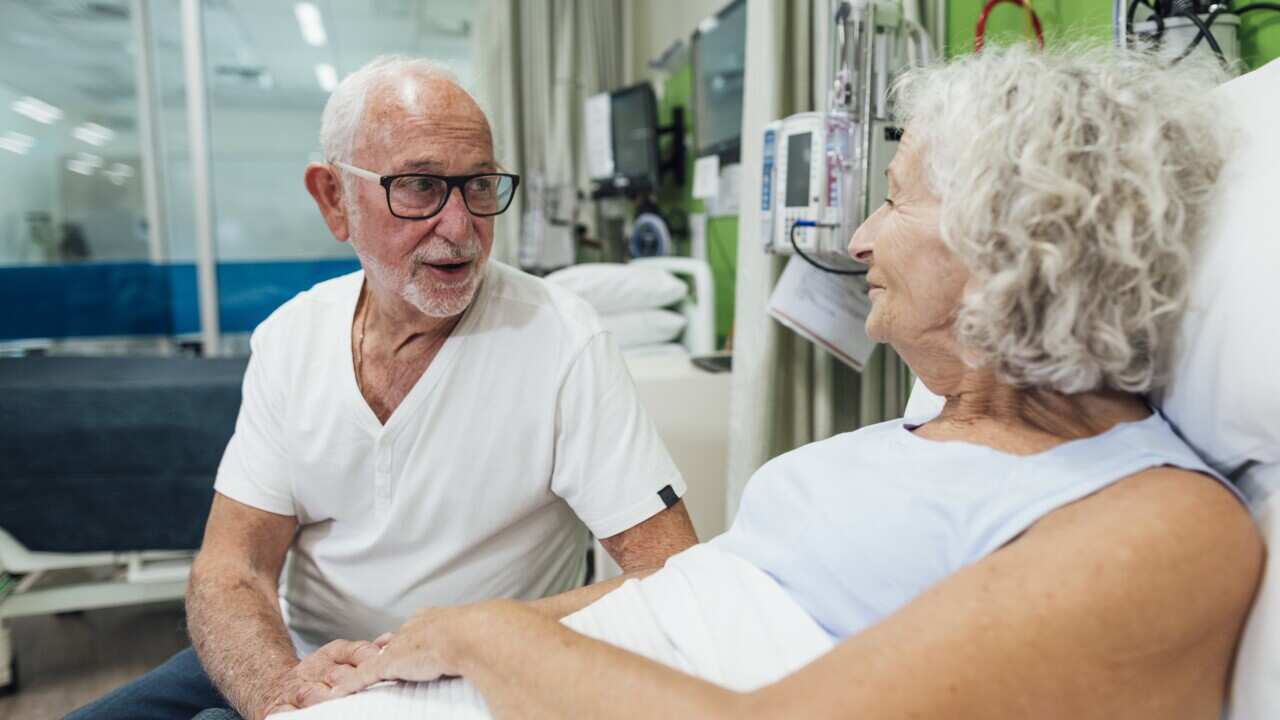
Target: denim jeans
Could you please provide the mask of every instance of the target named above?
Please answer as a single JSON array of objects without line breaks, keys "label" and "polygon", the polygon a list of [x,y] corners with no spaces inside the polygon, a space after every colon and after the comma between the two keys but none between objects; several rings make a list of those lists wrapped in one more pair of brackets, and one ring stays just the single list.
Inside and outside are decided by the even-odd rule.
[{"label": "denim jeans", "polygon": [[238,716],[208,678],[193,649],[189,648],[174,656],[162,665],[143,676],[115,690],[96,701],[69,714],[65,720],[189,720],[207,710],[220,710],[228,714],[209,713],[205,718],[215,715],[223,720],[238,720]]}]

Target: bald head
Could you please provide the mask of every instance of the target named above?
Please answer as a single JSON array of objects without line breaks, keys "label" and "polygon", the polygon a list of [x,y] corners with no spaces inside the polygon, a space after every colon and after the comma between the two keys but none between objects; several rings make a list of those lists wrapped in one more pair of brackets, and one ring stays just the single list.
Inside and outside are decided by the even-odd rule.
[{"label": "bald head", "polygon": [[444,67],[426,59],[394,55],[377,57],[345,78],[330,96],[322,117],[320,139],[325,160],[351,162],[358,145],[394,143],[395,123],[414,118],[436,124],[446,133],[466,128],[483,134],[485,143],[492,149],[492,141],[488,122],[475,100],[459,84],[455,76]]},{"label": "bald head", "polygon": [[487,118],[472,96],[453,79],[411,69],[396,75],[382,78],[368,89],[362,113],[352,140],[351,153],[352,158],[380,157],[403,154],[403,145],[410,135],[427,134],[437,144],[448,146],[463,144],[479,149],[491,160],[493,155],[492,136]]}]

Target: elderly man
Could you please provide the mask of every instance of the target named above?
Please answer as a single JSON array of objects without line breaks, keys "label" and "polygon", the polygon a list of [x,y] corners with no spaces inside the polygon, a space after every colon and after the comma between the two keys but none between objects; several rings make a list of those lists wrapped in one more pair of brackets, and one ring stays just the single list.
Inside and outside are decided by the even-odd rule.
[{"label": "elderly man", "polygon": [[[308,165],[304,179],[334,237],[353,245],[363,271],[319,284],[282,306],[255,331],[239,421],[218,473],[215,498],[187,597],[192,649],[71,717],[188,718],[205,708],[229,706],[251,720],[320,700],[336,667],[355,664],[374,649],[367,641],[397,628],[420,608],[502,597],[533,599],[564,592],[582,582],[588,527],[629,575],[644,574],[697,540],[681,503],[685,485],[640,406],[622,360],[589,307],[559,289],[489,260],[495,216],[507,209],[519,180],[496,164],[489,123],[475,101],[445,73],[423,60],[379,58],[343,81],[324,110],[320,140],[329,163]],[[618,585],[615,580],[532,603],[552,618],[567,615]]]}]

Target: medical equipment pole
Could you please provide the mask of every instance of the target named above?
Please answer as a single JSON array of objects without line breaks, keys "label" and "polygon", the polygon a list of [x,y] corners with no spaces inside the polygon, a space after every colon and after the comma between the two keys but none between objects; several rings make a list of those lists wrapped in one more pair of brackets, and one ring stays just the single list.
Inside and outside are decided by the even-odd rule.
[{"label": "medical equipment pole", "polygon": [[1118,48],[1126,48],[1128,40],[1126,29],[1126,5],[1125,0],[1112,0],[1113,45]]},{"label": "medical equipment pole", "polygon": [[182,23],[190,160],[191,164],[196,246],[196,265],[202,347],[204,356],[220,355],[220,337],[213,209],[213,188],[211,166],[208,96],[205,76],[202,0],[182,0]]}]

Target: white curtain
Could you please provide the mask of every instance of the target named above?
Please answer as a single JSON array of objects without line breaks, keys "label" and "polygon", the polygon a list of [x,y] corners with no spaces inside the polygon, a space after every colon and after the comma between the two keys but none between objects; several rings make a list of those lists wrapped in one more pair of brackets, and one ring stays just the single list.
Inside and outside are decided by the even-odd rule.
[{"label": "white curtain", "polygon": [[579,218],[579,193],[589,191],[581,143],[583,102],[591,95],[618,87],[622,83],[623,27],[620,0],[489,0],[477,24],[478,98],[490,117],[499,159],[522,176],[522,192],[499,223],[493,256],[505,262],[547,269],[569,264],[574,260],[573,223],[591,218]]},{"label": "white curtain", "polygon": [[500,158],[522,176],[521,201],[502,218],[494,256],[509,263],[546,270],[574,262],[574,223],[590,223],[591,217],[580,217],[579,195],[589,191],[582,148],[583,102],[591,95],[618,87],[622,81],[624,27],[619,0],[489,0],[477,28],[477,55],[479,59],[479,95],[493,125]]},{"label": "white curtain", "polygon": [[[484,11],[478,13],[474,48],[477,68],[476,96],[491,124],[497,161],[506,169],[522,175],[525,162],[521,137],[519,75],[521,49],[516,0],[488,0],[484,5]],[[512,205],[496,222],[493,258],[507,264],[516,264],[523,210],[522,193],[518,193]]]}]

